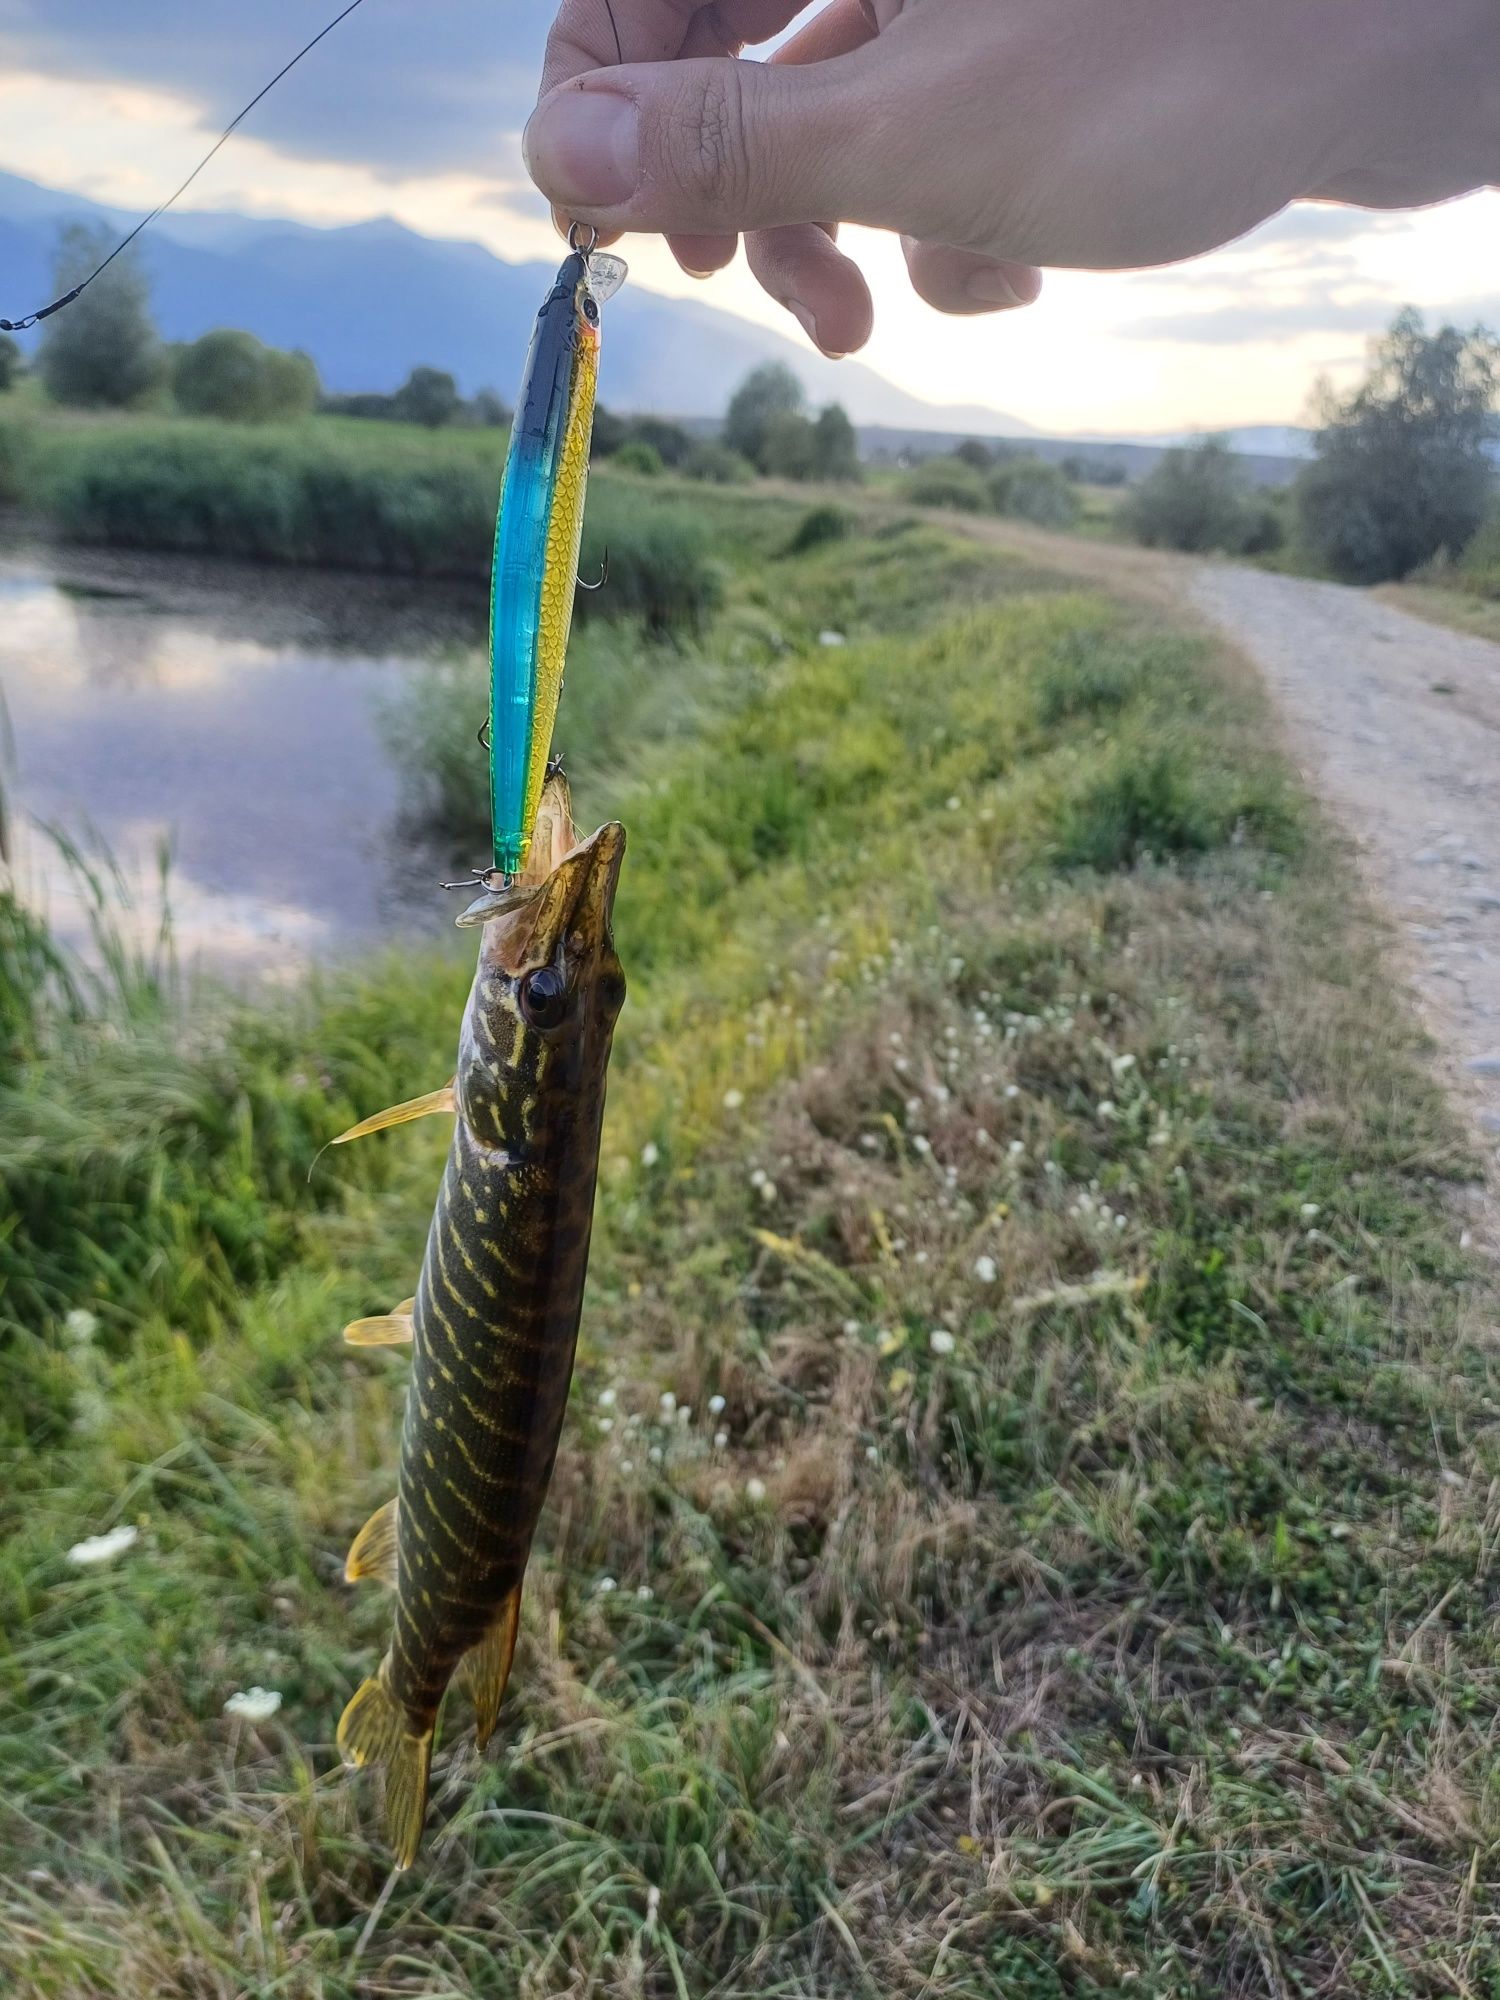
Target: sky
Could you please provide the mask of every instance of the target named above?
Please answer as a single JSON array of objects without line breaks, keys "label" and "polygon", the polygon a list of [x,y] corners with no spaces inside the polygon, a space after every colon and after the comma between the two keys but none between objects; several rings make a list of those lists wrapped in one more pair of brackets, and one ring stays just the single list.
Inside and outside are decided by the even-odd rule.
[{"label": "sky", "polygon": [[[1343,386],[1360,374],[1366,342],[1407,302],[1445,319],[1500,325],[1500,279],[1484,246],[1500,241],[1500,193],[1490,191],[1414,215],[1299,206],[1230,248],[1171,270],[1115,274],[1049,272],[1039,305],[991,320],[944,319],[914,299],[895,242],[859,228],[840,239],[872,280],[877,331],[860,358],[910,393],[936,403],[979,403],[1053,433],[1145,433],[1301,422],[1320,374]],[[337,225],[387,214],[428,235],[478,240],[505,259],[550,258],[556,246],[543,205],[523,172],[518,138],[534,96],[550,6],[543,0],[368,0],[255,111],[192,188],[182,206]],[[0,0],[0,170],[142,211],[175,186],[241,105],[335,11],[337,0],[137,0]],[[636,237],[625,245],[635,283],[666,294],[691,295],[802,340],[796,325],[754,285],[742,261],[705,284],[683,276],[659,243]]]}]

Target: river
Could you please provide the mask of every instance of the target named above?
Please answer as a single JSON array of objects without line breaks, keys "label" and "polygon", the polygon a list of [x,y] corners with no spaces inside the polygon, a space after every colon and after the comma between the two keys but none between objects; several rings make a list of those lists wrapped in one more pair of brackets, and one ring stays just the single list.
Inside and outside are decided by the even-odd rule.
[{"label": "river", "polygon": [[161,905],[157,852],[168,844],[171,924],[180,957],[240,978],[277,978],[405,932],[437,930],[453,913],[435,883],[465,857],[435,854],[402,826],[400,773],[381,723],[382,708],[422,662],[448,647],[480,643],[486,606],[481,588],[258,568],[187,558],[69,549],[9,538],[0,544],[0,723],[11,739],[0,769],[16,883],[70,944],[88,943],[87,898],[46,827],[112,856],[132,894],[127,925],[145,938],[158,928]]}]

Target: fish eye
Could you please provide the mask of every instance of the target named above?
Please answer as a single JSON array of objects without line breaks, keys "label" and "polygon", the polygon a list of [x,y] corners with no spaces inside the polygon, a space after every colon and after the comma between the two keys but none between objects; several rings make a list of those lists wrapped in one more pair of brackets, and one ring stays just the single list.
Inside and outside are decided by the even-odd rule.
[{"label": "fish eye", "polygon": [[591,294],[585,294],[582,305],[583,316],[592,325],[597,325],[600,317],[598,304]]},{"label": "fish eye", "polygon": [[543,966],[527,974],[520,985],[518,998],[521,1014],[529,1026],[541,1031],[554,1029],[562,1023],[567,1010],[568,991],[565,979],[553,966]]}]

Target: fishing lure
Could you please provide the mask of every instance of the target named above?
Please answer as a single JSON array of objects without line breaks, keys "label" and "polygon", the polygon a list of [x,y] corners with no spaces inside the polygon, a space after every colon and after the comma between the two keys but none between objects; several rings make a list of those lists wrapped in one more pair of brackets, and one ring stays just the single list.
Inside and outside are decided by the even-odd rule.
[{"label": "fishing lure", "polygon": [[625,986],[610,927],[625,835],[618,822],[577,843],[564,779],[549,777],[525,874],[506,891],[486,890],[458,921],[482,926],[478,968],[462,1022],[456,1078],[442,1090],[375,1116],[341,1136],[345,1140],[437,1111],[457,1121],[415,1296],[386,1315],[353,1323],[344,1335],[353,1345],[413,1344],[397,1496],[377,1511],[355,1539],[345,1565],[347,1578],[376,1577],[396,1591],[393,1640],[376,1671],[349,1700],[336,1736],[346,1763],[385,1766],[387,1831],[398,1867],[409,1866],[420,1842],[438,1712],[451,1677],[464,1664],[482,1748],[495,1727],[516,1641],[522,1580],[555,1458],[571,1377],[588,1254],[609,1049]]},{"label": "fishing lure", "polygon": [[512,429],[498,516],[491,593],[491,708],[489,730],[494,867],[503,877],[514,876],[524,865],[547,771],[573,610],[599,363],[601,309],[627,277],[623,260],[594,249],[595,232],[570,229],[569,253],[538,313]]}]

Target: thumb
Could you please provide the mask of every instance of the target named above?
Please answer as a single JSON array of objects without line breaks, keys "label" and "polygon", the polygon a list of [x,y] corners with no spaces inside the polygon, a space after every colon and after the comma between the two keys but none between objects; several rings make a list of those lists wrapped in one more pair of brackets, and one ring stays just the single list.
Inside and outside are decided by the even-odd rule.
[{"label": "thumb", "polygon": [[845,211],[854,107],[844,60],[801,67],[731,59],[685,59],[597,71],[560,86],[541,101],[522,136],[525,161],[536,183],[554,205],[579,221],[606,229],[715,235],[789,223],[839,219]]}]

